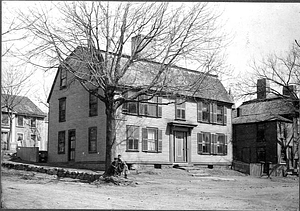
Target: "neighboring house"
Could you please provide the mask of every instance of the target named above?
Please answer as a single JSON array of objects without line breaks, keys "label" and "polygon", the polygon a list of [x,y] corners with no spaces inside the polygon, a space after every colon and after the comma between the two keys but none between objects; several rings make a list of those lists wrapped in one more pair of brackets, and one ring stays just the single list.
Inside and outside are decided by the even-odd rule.
[{"label": "neighboring house", "polygon": [[259,79],[257,85],[257,99],[252,100],[245,102],[236,109],[233,121],[233,163],[234,169],[243,171],[249,174],[258,176],[264,173],[270,173],[271,168],[286,165],[290,169],[296,169],[298,156],[296,152],[297,150],[297,145],[294,133],[297,126],[297,117],[294,106],[289,99],[290,98],[289,94],[284,91],[287,89],[283,89],[282,97],[277,97],[269,93],[270,88],[267,79]]},{"label": "neighboring house", "polygon": [[47,150],[47,138],[48,128],[47,115],[38,108],[29,98],[22,96],[9,95],[1,94],[1,106],[2,110],[1,119],[1,149],[10,152],[16,152],[17,147],[39,147],[39,150]]},{"label": "neighboring house", "polygon": [[[207,74],[203,83],[203,87],[211,87],[206,91],[201,90],[179,105],[172,104],[164,105],[169,99],[164,95],[155,97],[147,102],[131,102],[124,105],[118,111],[118,120],[116,134],[116,140],[117,144],[116,153],[121,154],[123,159],[129,164],[160,166],[165,165],[183,164],[206,165],[231,165],[232,159],[231,135],[232,131],[231,117],[232,99],[216,76]],[[49,139],[48,162],[69,162],[69,164],[83,164],[87,166],[97,166],[103,169],[105,161],[106,123],[105,105],[99,100],[85,90],[76,80],[69,84],[68,80],[72,81],[72,74],[59,67],[48,99],[49,107]],[[185,71],[192,77],[202,73],[182,68],[175,67],[177,71]],[[177,100],[173,95],[174,100]]]}]

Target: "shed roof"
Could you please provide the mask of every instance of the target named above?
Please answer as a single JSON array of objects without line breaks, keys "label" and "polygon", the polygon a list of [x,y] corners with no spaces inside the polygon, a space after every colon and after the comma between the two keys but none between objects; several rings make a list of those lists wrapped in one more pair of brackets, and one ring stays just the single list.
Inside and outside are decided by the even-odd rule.
[{"label": "shed roof", "polygon": [[233,124],[238,124],[258,122],[267,121],[272,121],[276,120],[290,122],[292,121],[282,116],[293,114],[295,111],[292,102],[286,99],[275,97],[277,98],[271,98],[263,100],[254,100],[246,102],[245,102],[237,109],[240,109],[240,116],[238,117],[233,118]]}]

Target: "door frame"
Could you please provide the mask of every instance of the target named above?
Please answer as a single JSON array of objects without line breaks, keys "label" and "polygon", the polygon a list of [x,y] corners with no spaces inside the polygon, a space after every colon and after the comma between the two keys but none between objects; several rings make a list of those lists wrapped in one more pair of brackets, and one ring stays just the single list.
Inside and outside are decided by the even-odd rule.
[{"label": "door frame", "polygon": [[[187,144],[188,140],[188,133],[187,131],[175,130],[173,132],[173,150],[174,158],[173,162],[178,163],[187,163],[188,161],[188,148]],[[177,154],[178,150],[177,146],[178,146],[176,142],[176,133],[181,133],[183,134],[182,147],[183,152],[182,155],[183,155],[182,160],[178,160]]]}]

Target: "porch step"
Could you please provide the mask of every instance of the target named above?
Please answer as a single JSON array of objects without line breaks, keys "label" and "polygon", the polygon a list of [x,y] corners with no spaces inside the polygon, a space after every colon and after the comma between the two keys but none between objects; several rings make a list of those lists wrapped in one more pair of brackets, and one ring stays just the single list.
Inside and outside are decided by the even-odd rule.
[{"label": "porch step", "polygon": [[177,168],[185,170],[188,168],[192,168],[195,166],[193,164],[183,163],[178,163],[180,164],[175,164],[174,163],[173,168]]}]

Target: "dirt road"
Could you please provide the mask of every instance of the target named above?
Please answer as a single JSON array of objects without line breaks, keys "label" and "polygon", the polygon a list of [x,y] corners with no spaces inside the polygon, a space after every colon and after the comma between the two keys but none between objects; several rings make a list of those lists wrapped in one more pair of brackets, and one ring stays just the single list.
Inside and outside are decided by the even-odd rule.
[{"label": "dirt road", "polygon": [[277,210],[299,210],[299,181],[297,177],[277,178],[268,179],[245,176],[230,170],[224,170],[220,171],[212,170],[206,170],[209,174],[203,175],[192,174],[183,170],[173,169],[154,170],[141,172],[139,174],[131,173],[129,179],[134,182],[128,186],[118,186],[111,184],[102,184],[98,185],[79,182],[78,180],[67,178],[58,180],[56,176],[33,172],[28,172],[2,168],[2,187],[3,195],[2,200],[5,208],[14,209],[24,208],[29,209],[117,209],[169,209],[180,210],[184,209],[229,210],[268,210],[272,211]]}]

